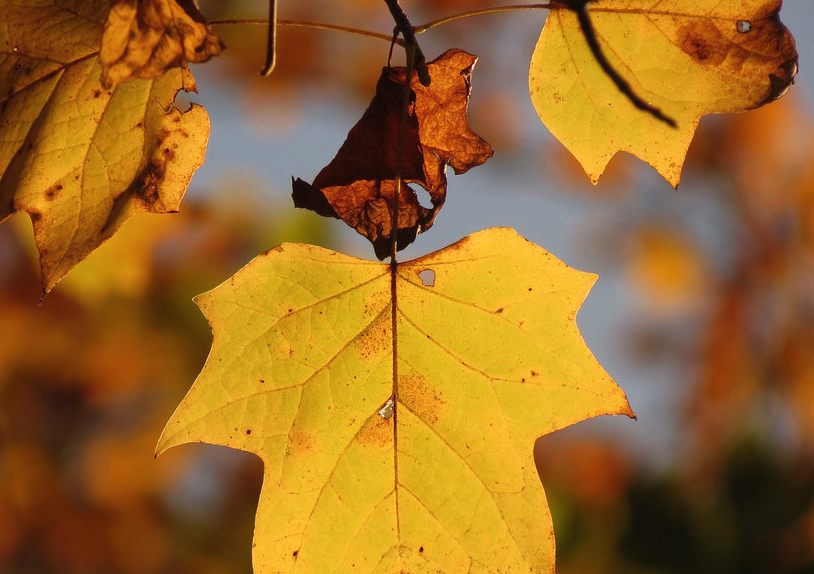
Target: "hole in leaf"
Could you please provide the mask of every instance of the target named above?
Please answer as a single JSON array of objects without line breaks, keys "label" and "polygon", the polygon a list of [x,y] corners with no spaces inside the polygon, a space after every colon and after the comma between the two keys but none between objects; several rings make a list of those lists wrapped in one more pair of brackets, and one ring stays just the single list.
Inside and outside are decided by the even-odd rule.
[{"label": "hole in leaf", "polygon": [[387,401],[378,411],[379,416],[384,419],[388,419],[392,417],[394,413],[395,404],[392,397],[387,400]]},{"label": "hole in leaf", "polygon": [[744,34],[750,32],[752,29],[752,25],[750,21],[746,20],[738,20],[736,26],[737,32]]},{"label": "hole in leaf", "polygon": [[431,269],[424,269],[418,273],[418,276],[421,280],[424,285],[428,287],[434,287],[435,281],[435,272]]}]

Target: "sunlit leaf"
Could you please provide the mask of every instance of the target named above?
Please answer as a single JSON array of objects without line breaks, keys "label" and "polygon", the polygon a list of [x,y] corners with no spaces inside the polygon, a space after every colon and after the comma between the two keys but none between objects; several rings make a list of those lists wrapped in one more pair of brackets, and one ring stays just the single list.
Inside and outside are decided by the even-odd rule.
[{"label": "sunlit leaf", "polygon": [[[399,265],[395,276],[396,306],[393,312],[390,266],[358,259],[309,245],[285,244],[255,259],[226,283],[196,299],[214,330],[213,348],[201,374],[165,428],[157,452],[196,440],[255,452],[265,463],[265,478],[258,509],[253,550],[255,572],[367,572],[371,573],[553,572],[554,543],[551,519],[532,455],[538,436],[599,414],[632,414],[624,395],[591,355],[576,326],[575,316],[596,276],[576,271],[508,229],[488,229],[437,252]],[[393,376],[393,350],[399,375]]]},{"label": "sunlit leaf", "polygon": [[0,4],[0,119],[0,222],[16,211],[27,212],[31,218],[40,255],[44,292],[48,292],[67,272],[116,231],[131,214],[142,211],[161,213],[176,211],[194,171],[202,164],[209,132],[209,118],[202,107],[194,105],[185,113],[171,106],[179,89],[194,90],[194,82],[188,72],[177,68],[155,79],[129,82],[106,91],[99,80],[102,72],[98,54],[107,4],[82,0],[69,9],[53,4],[30,1]]},{"label": "sunlit leaf", "polygon": [[574,11],[555,1],[533,54],[529,78],[532,101],[543,123],[578,159],[593,182],[597,182],[610,159],[619,151],[628,151],[652,165],[671,185],[678,186],[686,152],[701,116],[711,113],[734,113],[758,107],[785,94],[797,71],[797,54],[793,38],[779,20],[780,0],[603,0],[589,3],[590,18],[603,54],[639,96],[677,122],[677,129],[637,108],[617,88],[592,55]]}]

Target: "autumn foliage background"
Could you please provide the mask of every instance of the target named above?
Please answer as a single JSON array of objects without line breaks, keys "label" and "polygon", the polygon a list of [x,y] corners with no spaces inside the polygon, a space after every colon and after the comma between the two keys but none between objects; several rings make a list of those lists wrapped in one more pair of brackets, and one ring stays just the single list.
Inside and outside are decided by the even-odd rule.
[{"label": "autumn foliage background", "polygon": [[[539,30],[539,19],[517,14],[466,20],[424,35],[420,42],[429,56],[455,45],[481,56],[474,80],[470,122],[497,151],[492,164],[450,183],[450,199],[432,232],[404,255],[422,254],[488,225],[510,224],[578,268],[600,273],[600,280],[579,318],[588,342],[604,366],[625,389],[641,421],[610,420],[582,423],[538,442],[538,462],[556,524],[559,573],[814,573],[814,122],[811,93],[804,80],[780,101],[744,115],[705,118],[692,145],[681,188],[676,192],[635,159],[617,157],[600,185],[593,189],[566,152],[541,129],[523,88],[530,50]],[[153,452],[160,430],[205,360],[211,333],[190,297],[218,285],[255,255],[283,241],[308,242],[371,258],[370,250],[339,225],[291,208],[287,180],[292,175],[314,177],[369,99],[388,49],[374,40],[327,32],[282,28],[279,67],[270,79],[259,79],[265,29],[221,27],[228,49],[215,62],[194,68],[201,94],[190,99],[206,104],[214,122],[209,153],[177,216],[136,216],[112,240],[69,275],[38,308],[40,278],[28,220],[20,214],[0,228],[0,573],[250,573],[250,540],[262,472],[253,456],[212,446],[175,449],[155,462]],[[368,29],[390,30],[393,22],[379,0],[283,3],[282,18],[342,23]],[[201,3],[208,20],[266,16],[261,2]],[[472,7],[470,0],[407,2],[414,23]],[[799,42],[803,79],[813,34],[783,15]],[[302,137],[307,118],[332,118],[313,139]],[[561,227],[546,228],[548,208],[567,214]],[[271,165],[247,166],[246,157],[266,157]],[[487,192],[493,204],[477,206]]]}]

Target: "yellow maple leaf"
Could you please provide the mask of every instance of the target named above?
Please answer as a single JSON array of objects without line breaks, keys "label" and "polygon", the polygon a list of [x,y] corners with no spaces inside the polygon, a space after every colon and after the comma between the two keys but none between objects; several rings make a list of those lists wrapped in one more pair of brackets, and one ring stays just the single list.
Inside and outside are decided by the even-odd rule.
[{"label": "yellow maple leaf", "polygon": [[254,452],[264,461],[264,480],[256,520],[253,559],[256,574],[287,572],[448,573],[474,572],[539,573],[554,571],[554,543],[551,519],[532,455],[535,438],[597,414],[633,414],[624,395],[593,357],[578,331],[574,316],[597,276],[574,270],[508,228],[481,231],[433,254],[399,264],[394,276],[389,265],[357,259],[313,246],[287,243],[257,258],[221,286],[195,299],[213,328],[213,347],[203,370],[164,430],[156,451],[198,440]]},{"label": "yellow maple leaf", "polygon": [[106,91],[101,84],[102,67],[98,58],[106,6],[91,0],[79,0],[70,7],[28,0],[14,3],[0,3],[0,129],[0,223],[14,212],[28,212],[33,224],[43,278],[43,290],[47,293],[65,274],[114,233],[130,215],[142,211],[158,213],[176,211],[194,171],[202,164],[209,134],[209,117],[203,108],[194,104],[186,113],[171,107],[179,89],[194,90],[194,81],[186,69],[173,69],[155,79],[131,81]]},{"label": "yellow maple leaf", "polygon": [[797,72],[797,55],[794,40],[779,18],[780,0],[600,0],[590,3],[590,17],[600,48],[613,68],[629,83],[633,92],[677,123],[677,129],[635,107],[607,76],[591,52],[575,12],[563,2],[554,2],[533,54],[529,77],[532,101],[543,123],[577,158],[593,182],[597,182],[610,159],[619,151],[628,151],[652,165],[673,187],[678,185],[686,153],[701,116],[711,113],[734,113],[758,107],[784,94]]}]

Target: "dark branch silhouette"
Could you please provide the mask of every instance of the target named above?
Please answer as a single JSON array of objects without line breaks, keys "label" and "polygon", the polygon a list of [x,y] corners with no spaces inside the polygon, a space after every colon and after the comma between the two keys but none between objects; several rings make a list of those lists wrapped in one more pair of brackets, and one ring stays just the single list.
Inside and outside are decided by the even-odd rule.
[{"label": "dark branch silhouette", "polygon": [[660,109],[645,101],[635,93],[630,85],[611,65],[603,53],[590,19],[588,5],[591,0],[558,0],[566,7],[576,13],[583,34],[594,57],[604,72],[635,107],[648,113],[674,128],[678,127],[676,121],[665,114]]},{"label": "dark branch silhouette", "polygon": [[415,55],[413,61],[413,65],[421,84],[426,87],[430,85],[430,77],[428,72],[424,55],[416,40],[414,29],[407,16],[399,4],[398,0],[385,0],[386,3],[396,24],[396,29],[403,37],[406,44],[414,46],[415,50]]}]

